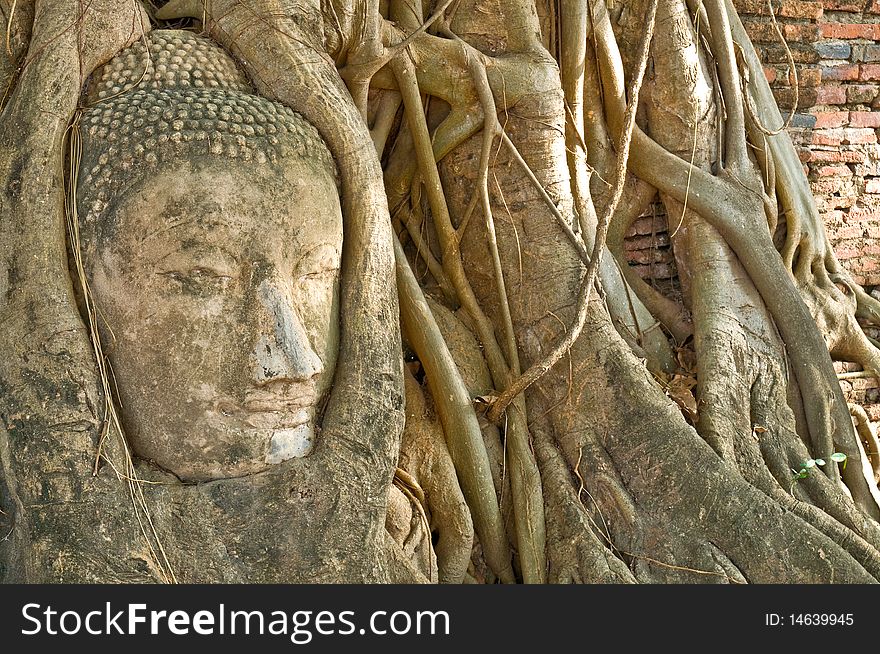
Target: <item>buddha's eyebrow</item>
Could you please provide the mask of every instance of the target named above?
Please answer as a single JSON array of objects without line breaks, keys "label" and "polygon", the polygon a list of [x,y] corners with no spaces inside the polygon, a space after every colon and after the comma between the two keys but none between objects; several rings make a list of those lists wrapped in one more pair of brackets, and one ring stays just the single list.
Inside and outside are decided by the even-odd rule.
[{"label": "buddha's eyebrow", "polygon": [[330,242],[314,244],[307,248],[302,250],[296,257],[296,264],[299,265],[315,260],[320,255],[321,262],[330,255],[337,260],[338,265],[339,252],[338,248]]},{"label": "buddha's eyebrow", "polygon": [[144,237],[144,241],[147,241],[153,238],[161,236],[177,228],[186,226],[195,222],[195,219],[190,218],[185,220],[178,220],[177,222],[165,223],[159,225],[154,230],[150,232]]},{"label": "buddha's eyebrow", "polygon": [[161,264],[170,258],[183,256],[184,260],[190,257],[198,258],[205,256],[215,259],[220,258],[225,265],[237,266],[241,260],[223,246],[213,244],[209,245],[201,244],[187,244],[185,241],[181,246],[172,248],[154,260],[153,264]]}]

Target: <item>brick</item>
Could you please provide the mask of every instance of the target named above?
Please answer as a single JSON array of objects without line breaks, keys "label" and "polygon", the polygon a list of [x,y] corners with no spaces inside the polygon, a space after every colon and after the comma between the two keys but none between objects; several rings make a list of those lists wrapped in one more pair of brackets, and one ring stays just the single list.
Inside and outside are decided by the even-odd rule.
[{"label": "brick", "polygon": [[831,211],[823,213],[823,219],[831,222],[840,223],[843,221],[843,212],[839,211]]},{"label": "brick", "polygon": [[825,150],[816,148],[809,151],[809,157],[808,161],[816,163],[859,163],[864,161],[865,155],[862,153],[849,150],[841,150],[837,149],[831,150]]},{"label": "brick", "polygon": [[816,119],[815,127],[819,129],[845,126],[848,122],[850,113],[846,111],[830,111],[826,112],[819,112],[815,113]]},{"label": "brick", "polygon": [[[784,0],[780,6],[774,5],[777,16],[793,18],[800,18],[817,19],[821,17],[823,13],[823,9],[822,2],[802,0]],[[741,14],[750,14],[762,16],[768,16],[766,0],[734,0],[734,4]]]},{"label": "brick", "polygon": [[[787,23],[780,26],[786,41],[792,44],[803,44],[816,42],[821,38],[820,27],[815,23]],[[760,20],[744,20],[744,26],[753,43],[760,43],[779,44],[779,37],[771,22]]]},{"label": "brick", "polygon": [[627,259],[632,262],[645,265],[664,263],[668,264],[672,262],[673,258],[672,252],[667,248],[656,248],[658,249],[636,250],[627,252]]},{"label": "brick", "polygon": [[817,168],[815,172],[821,177],[852,177],[852,172],[847,165],[838,165],[836,166],[822,166]]},{"label": "brick", "polygon": [[857,206],[855,206],[850,209],[845,218],[848,223],[856,223],[870,221],[880,221],[880,210]]},{"label": "brick", "polygon": [[857,225],[834,228],[832,232],[836,238],[845,239],[854,239],[861,238],[865,231],[861,226]]},{"label": "brick", "polygon": [[814,48],[820,58],[828,60],[847,60],[851,57],[852,47],[848,43],[837,41],[824,41],[816,44]]},{"label": "brick", "polygon": [[845,104],[848,100],[848,89],[853,87],[844,86],[837,84],[829,84],[820,86],[817,90],[817,94],[816,103],[822,105],[838,105]]},{"label": "brick", "polygon": [[796,113],[792,118],[791,123],[791,127],[804,128],[814,128],[816,125],[817,119],[816,115]]},{"label": "brick", "polygon": [[880,14],[880,0],[872,0],[868,7],[865,9],[865,13],[869,13]]},{"label": "brick", "polygon": [[880,194],[880,178],[872,178],[866,180],[865,187],[865,192],[871,194]]},{"label": "brick", "polygon": [[839,260],[845,260],[855,258],[860,255],[860,251],[858,247],[852,246],[850,247],[838,247],[834,248],[834,252],[836,256]]},{"label": "brick", "polygon": [[856,363],[848,362],[836,361],[833,363],[835,371],[839,373],[844,372],[852,372],[861,371],[862,369],[861,365]]},{"label": "brick", "polygon": [[639,218],[633,222],[626,234],[627,238],[639,235],[648,235],[667,231],[667,222],[665,217],[657,217],[647,216]]},{"label": "brick", "polygon": [[858,378],[856,379],[850,380],[854,391],[865,390],[870,389],[877,388],[880,384],[877,379],[873,378]]},{"label": "brick", "polygon": [[[809,67],[798,70],[798,84],[800,88],[816,87],[820,85],[822,77],[821,69],[817,67]],[[784,71],[780,76],[787,84],[791,81],[788,78],[787,71]]]},{"label": "brick", "polygon": [[849,113],[849,122],[852,127],[868,127],[875,128],[880,127],[880,112],[864,112],[854,111]]},{"label": "brick", "polygon": [[842,128],[837,128],[835,129],[826,129],[813,132],[812,137],[812,143],[815,145],[840,146],[843,136],[843,132]]},{"label": "brick", "polygon": [[[788,23],[781,26],[783,33],[787,41],[801,43],[810,43],[818,41],[821,37],[819,25],[814,23]],[[778,37],[773,29],[774,35]]]},{"label": "brick", "polygon": [[839,178],[824,178],[811,184],[811,189],[814,194],[819,195],[831,195],[840,191],[842,184],[842,180]]},{"label": "brick", "polygon": [[843,144],[871,144],[877,142],[877,136],[875,130],[872,128],[843,128],[844,135],[840,142]]},{"label": "brick", "polygon": [[[794,81],[794,77],[788,67],[788,64],[782,65],[778,64],[764,67],[764,76],[771,85],[779,87],[786,86],[791,86]],[[822,83],[822,69],[816,66],[797,66],[798,86],[802,88],[809,88],[817,86]]]},{"label": "brick", "polygon": [[877,40],[877,36],[880,31],[880,25],[876,24],[835,23],[825,23],[820,26],[820,33],[822,38],[827,39],[845,39],[847,40],[856,39]]},{"label": "brick", "polygon": [[661,279],[672,279],[675,275],[674,269],[668,264],[660,263],[661,264],[645,265],[637,265],[633,266],[637,273],[644,279],[652,279],[656,280]]},{"label": "brick", "polygon": [[836,192],[845,193],[842,195],[830,195],[823,198],[821,208],[823,211],[830,210],[841,211],[845,209],[849,209],[858,203],[859,198],[855,195],[856,191],[854,183],[852,184],[853,178],[846,180],[842,178],[836,178],[840,181],[844,181],[849,182],[845,185],[838,185]]},{"label": "brick", "polygon": [[864,177],[880,175],[880,167],[875,159],[867,160],[867,153],[856,150],[855,152],[859,153],[862,157],[862,161],[856,163],[854,170],[855,174]]},{"label": "brick", "polygon": [[874,44],[862,44],[853,46],[851,60],[854,62],[876,62],[880,61],[880,45]]},{"label": "brick", "polygon": [[857,12],[861,12],[864,7],[864,0],[823,0],[822,4],[825,11]]},{"label": "brick", "polygon": [[756,49],[763,63],[770,64],[777,63],[779,64],[788,63],[788,55],[791,54],[792,59],[795,63],[808,64],[819,62],[819,56],[815,49],[810,45],[803,45],[795,43],[789,43],[789,52],[781,45],[776,43],[759,45]]},{"label": "brick", "polygon": [[[794,102],[794,93],[792,89],[784,87],[778,87],[771,90],[777,102],[785,113],[791,108]],[[813,88],[805,88],[799,89],[797,109],[805,109],[813,107],[817,104],[818,89]]]},{"label": "brick", "polygon": [[871,102],[877,97],[878,91],[877,85],[873,84],[854,84],[845,87],[846,101],[852,104],[867,104]]},{"label": "brick", "polygon": [[792,18],[798,18],[819,19],[823,14],[823,3],[815,1],[795,0],[784,0],[776,13],[780,16]]},{"label": "brick", "polygon": [[626,251],[648,251],[660,248],[668,248],[670,241],[668,233],[664,231],[655,234],[625,239],[624,244]]},{"label": "brick", "polygon": [[778,37],[771,23],[759,20],[744,20],[744,26],[749,36],[753,43],[769,42],[772,43],[778,41]]},{"label": "brick", "polygon": [[832,150],[823,150],[817,149],[812,151],[812,157],[811,161],[818,163],[850,163],[854,164],[861,163],[865,160],[866,154],[857,150],[842,150],[838,149]]},{"label": "brick", "polygon": [[843,64],[845,65],[821,67],[822,80],[850,81],[859,79],[860,67],[858,64]]},{"label": "brick", "polygon": [[875,80],[880,80],[880,64],[861,64],[860,67],[858,79],[862,81]]}]

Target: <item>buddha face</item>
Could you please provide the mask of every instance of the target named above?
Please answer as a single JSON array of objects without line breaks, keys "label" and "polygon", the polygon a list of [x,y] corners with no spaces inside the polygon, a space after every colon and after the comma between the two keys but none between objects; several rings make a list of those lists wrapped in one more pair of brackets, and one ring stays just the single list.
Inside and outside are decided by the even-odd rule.
[{"label": "buddha face", "polygon": [[238,164],[221,157],[194,157],[164,165],[141,182],[121,191],[86,250],[93,253],[87,262],[93,295],[101,315],[102,340],[112,366],[127,435],[134,451],[185,480],[194,481],[248,475],[311,450],[322,403],[331,383],[338,349],[338,282],[342,240],[342,219],[337,191],[330,173],[310,162],[294,158],[275,163]]}]

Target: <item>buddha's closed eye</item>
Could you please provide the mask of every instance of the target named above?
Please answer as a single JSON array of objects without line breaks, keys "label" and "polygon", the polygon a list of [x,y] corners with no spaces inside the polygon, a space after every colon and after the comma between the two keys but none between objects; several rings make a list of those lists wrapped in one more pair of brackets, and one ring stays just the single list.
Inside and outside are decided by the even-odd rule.
[{"label": "buddha's closed eye", "polygon": [[233,280],[233,276],[212,268],[201,266],[193,266],[195,267],[168,270],[156,272],[172,285],[173,290],[184,292],[196,292],[205,293],[226,291],[230,286]]}]

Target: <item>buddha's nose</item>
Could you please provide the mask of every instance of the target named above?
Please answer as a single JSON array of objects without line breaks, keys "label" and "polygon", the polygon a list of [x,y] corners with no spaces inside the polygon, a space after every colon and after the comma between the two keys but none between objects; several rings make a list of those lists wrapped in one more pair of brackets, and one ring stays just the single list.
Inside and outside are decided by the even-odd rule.
[{"label": "buddha's nose", "polygon": [[307,333],[297,312],[290,299],[277,282],[267,279],[261,282],[256,290],[259,325],[254,350],[254,377],[258,383],[266,383],[283,380],[294,381],[308,381],[323,371],[323,363],[311,346]]}]

